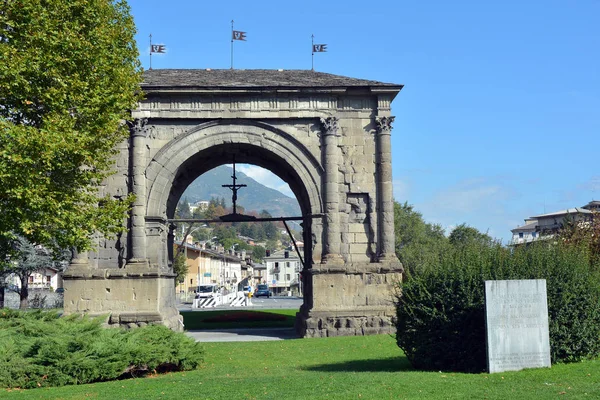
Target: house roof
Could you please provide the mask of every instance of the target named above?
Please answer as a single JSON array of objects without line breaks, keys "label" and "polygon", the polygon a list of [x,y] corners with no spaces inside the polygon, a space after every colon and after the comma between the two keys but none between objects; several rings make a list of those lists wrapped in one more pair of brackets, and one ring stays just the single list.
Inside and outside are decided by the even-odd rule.
[{"label": "house roof", "polygon": [[[210,249],[204,249],[200,247],[190,244],[184,244],[188,249],[202,253],[210,257],[217,259],[226,259],[233,262],[239,262],[244,261],[237,257],[229,254],[223,253]],[[174,245],[178,247],[181,246],[181,243],[174,243]]]},{"label": "house roof", "polygon": [[514,233],[521,231],[534,231],[537,225],[537,221],[535,221],[513,229],[510,231]]},{"label": "house roof", "polygon": [[547,217],[552,217],[570,214],[590,214],[593,212],[591,211],[580,207],[576,207],[574,208],[570,208],[551,213],[544,214],[536,216],[529,218],[533,218],[537,219]]},{"label": "house roof", "polygon": [[[264,257],[265,260],[270,259],[268,260],[277,259],[285,259],[299,260],[299,258],[296,253],[295,251],[291,250],[278,250],[280,251],[272,252],[270,256],[266,257]],[[285,256],[285,252],[288,252],[288,257],[286,258]]]},{"label": "house roof", "polygon": [[309,70],[275,70],[259,69],[249,70],[237,69],[233,70],[229,69],[153,69],[144,71],[143,76],[143,81],[141,85],[143,89],[156,88],[188,88],[192,87],[201,88],[255,88],[259,87],[284,88],[340,88],[361,87],[394,89],[400,91],[404,85],[380,82],[372,80],[360,79]]}]

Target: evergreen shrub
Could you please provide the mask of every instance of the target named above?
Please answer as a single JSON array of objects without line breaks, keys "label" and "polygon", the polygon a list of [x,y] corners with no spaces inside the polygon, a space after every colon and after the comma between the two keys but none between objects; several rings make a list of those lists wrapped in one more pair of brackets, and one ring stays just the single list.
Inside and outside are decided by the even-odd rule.
[{"label": "evergreen shrub", "polygon": [[58,313],[41,311],[23,312],[4,309],[0,311],[0,387],[11,388],[29,388],[89,383],[143,375],[150,372],[156,372],[190,370],[198,367],[202,361],[203,351],[199,343],[181,333],[176,333],[163,326],[152,325],[132,330],[103,328],[101,319],[75,316],[59,317]]},{"label": "evergreen shrub", "polygon": [[407,277],[400,287],[396,299],[397,321],[397,343],[415,368],[427,370],[446,370],[470,372],[478,372],[486,370],[486,350],[484,280],[525,279],[546,279],[547,287],[551,356],[552,362],[573,362],[600,356],[600,283],[598,266],[591,265],[587,248],[540,243],[514,249],[509,249],[496,244],[470,243],[462,246],[453,246],[438,257],[437,261]]}]

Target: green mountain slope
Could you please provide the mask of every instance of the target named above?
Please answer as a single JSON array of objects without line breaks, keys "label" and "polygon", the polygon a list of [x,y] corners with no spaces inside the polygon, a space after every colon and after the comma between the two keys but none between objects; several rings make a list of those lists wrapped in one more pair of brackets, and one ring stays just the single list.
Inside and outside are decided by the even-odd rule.
[{"label": "green mountain slope", "polygon": [[[237,179],[237,184],[246,184],[247,186],[239,190],[237,204],[243,206],[245,210],[253,210],[258,211],[267,210],[273,217],[288,216],[297,216],[301,215],[300,208],[296,199],[287,196],[276,190],[267,187],[259,183],[241,172],[236,171]],[[198,178],[187,188],[181,199],[186,199],[191,203],[202,200],[210,200],[212,197],[219,198],[223,197],[228,207],[231,207],[232,201],[232,193],[230,189],[221,187],[224,184],[231,184],[233,171],[231,167],[226,165],[222,165],[204,174]]]}]

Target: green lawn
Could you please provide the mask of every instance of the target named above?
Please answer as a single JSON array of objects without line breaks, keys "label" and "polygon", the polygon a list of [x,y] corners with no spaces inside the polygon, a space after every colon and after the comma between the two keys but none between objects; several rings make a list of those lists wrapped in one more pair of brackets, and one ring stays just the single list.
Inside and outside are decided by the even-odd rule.
[{"label": "green lawn", "polygon": [[0,391],[0,398],[37,399],[276,399],[463,399],[517,399],[600,398],[600,360],[567,365],[557,365],[550,368],[498,374],[463,374],[413,371],[408,362],[396,345],[394,338],[386,335],[364,337],[349,337],[262,342],[222,343],[206,343],[205,365],[199,370],[153,377],[87,385],[22,391]]},{"label": "green lawn", "polygon": [[260,310],[227,310],[205,311],[192,311],[180,312],[184,320],[185,330],[223,329],[242,328],[290,327],[294,327],[295,316],[298,311],[297,309],[262,309]]}]

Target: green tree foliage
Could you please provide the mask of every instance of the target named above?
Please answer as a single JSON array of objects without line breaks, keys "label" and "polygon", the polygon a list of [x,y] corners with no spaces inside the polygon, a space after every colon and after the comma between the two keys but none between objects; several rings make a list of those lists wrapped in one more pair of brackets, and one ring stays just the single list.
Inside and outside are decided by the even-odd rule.
[{"label": "green tree foliage", "polygon": [[571,362],[600,356],[600,271],[597,265],[590,265],[589,249],[585,246],[568,246],[562,243],[550,244],[541,242],[512,249],[506,248],[497,243],[490,244],[475,240],[456,246],[451,246],[428,268],[421,269],[402,284],[397,299],[397,342],[415,367],[429,370],[482,371],[486,369],[484,281],[510,279],[547,279],[547,288],[551,353],[552,362]]},{"label": "green tree foliage", "polygon": [[414,210],[413,206],[407,203],[401,204],[395,201],[394,206],[394,221],[396,236],[395,241],[396,255],[402,263],[406,272],[409,276],[415,272],[430,265],[434,265],[448,245],[448,240],[444,234],[444,229],[439,225],[426,223],[423,219],[422,214]]},{"label": "green tree foliage", "polygon": [[454,246],[463,246],[467,244],[475,242],[480,243],[484,245],[492,245],[493,239],[489,235],[479,232],[476,228],[470,227],[464,223],[457,226],[453,229],[448,237],[449,243]]},{"label": "green tree foliage", "polygon": [[172,265],[173,271],[176,275],[175,280],[175,285],[183,283],[188,272],[188,264],[187,266],[185,251],[179,251],[179,249],[184,249],[186,247],[180,246],[174,256]]},{"label": "green tree foliage", "polygon": [[252,254],[251,256],[253,261],[256,262],[262,262],[263,259],[266,255],[266,249],[261,246],[257,245],[252,247]]},{"label": "green tree foliage", "polygon": [[141,70],[134,38],[135,26],[126,1],[94,0],[6,0],[0,6],[0,121],[0,234],[15,232],[28,238],[31,242],[51,247],[84,249],[90,246],[90,234],[97,231],[109,235],[122,231],[122,221],[132,199],[115,199],[108,196],[98,201],[98,185],[111,172],[116,146],[128,137],[128,129],[122,122],[130,118],[129,110],[136,106],[140,93]]},{"label": "green tree foliage", "polygon": [[568,246],[584,246],[588,248],[590,257],[590,264],[600,264],[600,212],[593,212],[590,220],[582,221],[578,221],[571,219],[566,219],[563,223],[563,227],[558,233],[557,240]]},{"label": "green tree foliage", "polygon": [[182,198],[179,202],[176,208],[175,215],[176,218],[185,219],[189,219],[193,217],[190,207],[189,208],[189,203],[187,198]]},{"label": "green tree foliage", "polygon": [[200,228],[192,232],[192,236],[195,242],[208,241],[211,237],[211,232],[209,229],[205,228]]}]

